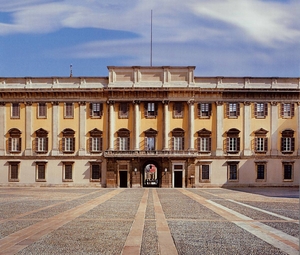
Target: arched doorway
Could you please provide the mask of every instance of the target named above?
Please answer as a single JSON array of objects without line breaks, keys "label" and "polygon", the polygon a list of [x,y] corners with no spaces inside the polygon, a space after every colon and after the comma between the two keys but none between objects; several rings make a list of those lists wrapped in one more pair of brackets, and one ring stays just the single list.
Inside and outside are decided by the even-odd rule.
[{"label": "arched doorway", "polygon": [[143,167],[143,186],[146,187],[159,187],[160,178],[159,175],[160,171],[159,170],[158,164],[155,162],[146,162]]}]

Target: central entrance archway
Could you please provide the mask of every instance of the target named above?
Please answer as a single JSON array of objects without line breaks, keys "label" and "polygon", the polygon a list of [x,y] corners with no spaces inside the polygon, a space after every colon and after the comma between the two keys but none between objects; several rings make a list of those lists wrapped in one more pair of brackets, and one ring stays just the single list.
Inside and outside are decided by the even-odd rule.
[{"label": "central entrance archway", "polygon": [[158,164],[154,162],[148,162],[144,165],[143,170],[143,186],[146,187],[159,187],[159,175]]}]

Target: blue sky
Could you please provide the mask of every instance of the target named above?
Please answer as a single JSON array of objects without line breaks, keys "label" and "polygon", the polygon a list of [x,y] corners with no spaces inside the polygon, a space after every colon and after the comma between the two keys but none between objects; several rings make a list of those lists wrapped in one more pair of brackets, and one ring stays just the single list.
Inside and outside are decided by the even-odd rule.
[{"label": "blue sky", "polygon": [[196,66],[195,76],[253,76],[300,77],[300,51],[299,47],[300,37],[300,0],[152,0],[37,0],[0,0],[0,77],[69,76],[70,64],[73,64],[73,76],[108,76],[107,66],[150,66],[150,46],[151,10],[153,10],[153,66],[184,66],[191,65]]}]

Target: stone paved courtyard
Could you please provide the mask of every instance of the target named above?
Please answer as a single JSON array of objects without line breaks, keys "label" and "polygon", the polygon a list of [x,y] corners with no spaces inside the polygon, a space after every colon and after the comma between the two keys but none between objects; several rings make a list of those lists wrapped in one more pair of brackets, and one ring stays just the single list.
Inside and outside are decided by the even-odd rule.
[{"label": "stone paved courtyard", "polygon": [[299,254],[299,189],[291,188],[198,189],[103,189],[81,188],[7,188],[0,188],[0,254],[128,254],[132,255],[137,254],[153,255],[162,254],[230,254],[257,254],[261,255],[290,254]]}]

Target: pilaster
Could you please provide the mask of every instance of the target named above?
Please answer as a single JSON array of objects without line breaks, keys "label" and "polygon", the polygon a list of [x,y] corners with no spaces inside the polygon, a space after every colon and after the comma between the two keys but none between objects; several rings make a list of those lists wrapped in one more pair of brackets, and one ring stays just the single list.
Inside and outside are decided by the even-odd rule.
[{"label": "pilaster", "polygon": [[108,101],[107,103],[109,106],[109,146],[108,150],[114,150],[114,140],[115,124],[115,119],[114,106],[114,102],[112,101]]},{"label": "pilaster", "polygon": [[79,156],[84,156],[86,153],[86,144],[85,140],[86,128],[86,102],[79,102],[79,115],[80,113],[79,120]]},{"label": "pilaster", "polygon": [[188,132],[189,140],[189,150],[191,151],[195,150],[194,145],[194,100],[190,100],[188,101],[189,109],[188,119],[189,125],[189,134]]},{"label": "pilaster", "polygon": [[223,136],[222,138],[223,132],[223,126],[224,110],[224,106],[223,102],[216,102],[217,108],[217,114],[216,119],[217,117],[216,124],[216,135],[217,143],[215,155],[218,156],[223,156]]},{"label": "pilaster", "polygon": [[26,102],[25,105],[25,156],[31,156],[32,154],[32,138],[31,140],[32,132],[32,103],[30,102]]},{"label": "pilaster", "polygon": [[163,150],[169,150],[168,138],[169,130],[169,110],[168,112],[169,101],[163,101],[164,108],[164,112],[163,129],[164,140],[163,138],[164,143],[163,146]]},{"label": "pilaster", "polygon": [[244,133],[243,131],[244,137],[243,136],[244,144],[244,150],[243,152],[244,156],[249,156],[252,154],[251,151],[250,133],[250,128],[251,122],[250,124],[251,116],[251,106],[250,102],[244,102]]},{"label": "pilaster", "polygon": [[6,122],[6,113],[5,104],[4,102],[0,102],[0,156],[6,155],[5,154],[5,140]]},{"label": "pilaster", "polygon": [[271,155],[278,155],[278,107],[277,102],[271,102],[271,130],[270,134],[271,138]]},{"label": "pilaster", "polygon": [[138,151],[140,148],[139,149],[140,139],[139,140],[140,133],[140,116],[139,101],[134,101],[134,133],[134,150]]},{"label": "pilaster", "polygon": [[59,103],[57,102],[52,102],[52,148],[51,155],[53,156],[57,156],[59,153],[59,143],[58,139],[59,133]]}]

